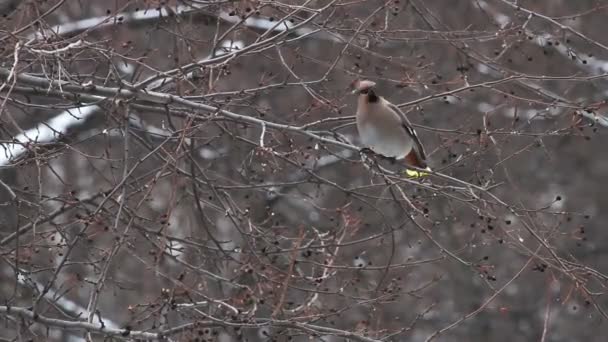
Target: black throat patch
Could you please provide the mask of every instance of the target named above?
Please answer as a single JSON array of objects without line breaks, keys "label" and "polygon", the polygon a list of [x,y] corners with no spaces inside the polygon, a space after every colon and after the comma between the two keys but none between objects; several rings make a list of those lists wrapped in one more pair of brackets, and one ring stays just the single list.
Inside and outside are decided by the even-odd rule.
[{"label": "black throat patch", "polygon": [[373,103],[378,102],[379,98],[374,92],[374,91],[370,89],[368,93],[368,102]]}]

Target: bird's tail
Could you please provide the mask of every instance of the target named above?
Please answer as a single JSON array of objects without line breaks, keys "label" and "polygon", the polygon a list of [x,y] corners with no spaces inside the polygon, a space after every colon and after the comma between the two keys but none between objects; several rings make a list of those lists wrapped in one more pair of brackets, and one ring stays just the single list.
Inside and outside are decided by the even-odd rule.
[{"label": "bird's tail", "polygon": [[[429,175],[429,173],[423,171],[419,171],[410,169],[406,169],[405,172],[406,175],[411,178],[418,178],[425,177]],[[431,170],[431,169],[427,167],[426,170],[432,171]]]},{"label": "bird's tail", "polygon": [[[413,148],[408,155],[406,155],[404,159],[407,165],[416,167],[421,169],[425,169],[431,171],[426,162],[426,161],[419,157],[415,150]],[[429,174],[425,172],[409,169],[405,170],[406,175],[412,178],[416,178],[428,176]]]}]

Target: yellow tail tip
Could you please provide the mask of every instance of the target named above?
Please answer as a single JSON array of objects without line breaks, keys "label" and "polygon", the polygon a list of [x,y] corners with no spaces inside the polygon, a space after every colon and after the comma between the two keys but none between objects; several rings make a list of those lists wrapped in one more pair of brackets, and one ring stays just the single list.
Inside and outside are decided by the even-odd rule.
[{"label": "yellow tail tip", "polygon": [[[429,173],[425,172],[407,169],[406,168],[405,172],[408,177],[413,178],[418,178],[425,177],[429,175]],[[428,168],[426,169],[430,171],[430,168]]]}]

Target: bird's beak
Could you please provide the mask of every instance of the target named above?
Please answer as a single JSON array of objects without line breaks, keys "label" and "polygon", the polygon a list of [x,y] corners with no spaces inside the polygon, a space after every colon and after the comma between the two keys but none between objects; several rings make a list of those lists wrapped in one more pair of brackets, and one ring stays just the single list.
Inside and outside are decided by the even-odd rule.
[{"label": "bird's beak", "polygon": [[355,95],[353,94],[358,94],[359,92],[359,90],[357,89],[355,89],[351,91],[351,94]]}]

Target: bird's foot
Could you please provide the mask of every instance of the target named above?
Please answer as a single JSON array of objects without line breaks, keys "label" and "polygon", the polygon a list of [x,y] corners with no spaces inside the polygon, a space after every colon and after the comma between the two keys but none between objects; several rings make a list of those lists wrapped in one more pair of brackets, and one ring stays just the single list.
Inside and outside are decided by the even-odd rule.
[{"label": "bird's foot", "polygon": [[370,170],[372,170],[377,163],[376,159],[374,158],[378,155],[377,154],[369,148],[366,147],[359,150],[360,155],[364,166]]}]

